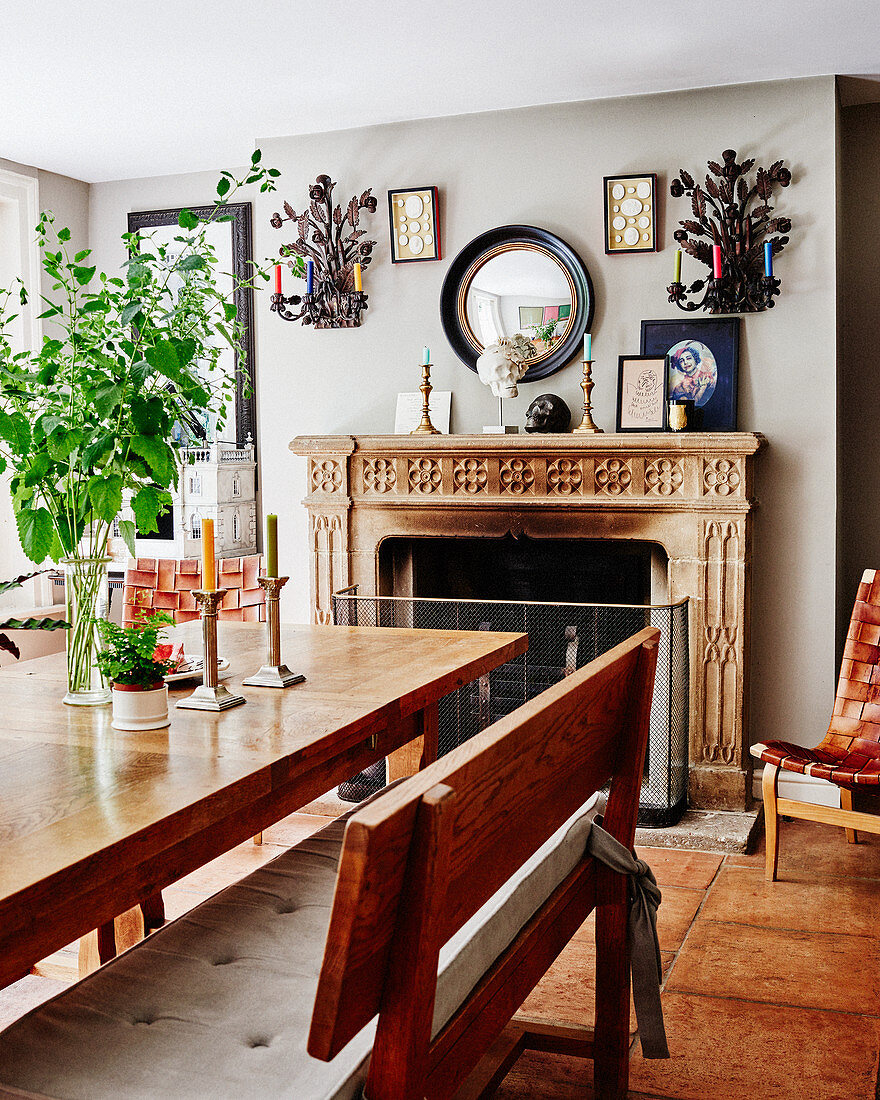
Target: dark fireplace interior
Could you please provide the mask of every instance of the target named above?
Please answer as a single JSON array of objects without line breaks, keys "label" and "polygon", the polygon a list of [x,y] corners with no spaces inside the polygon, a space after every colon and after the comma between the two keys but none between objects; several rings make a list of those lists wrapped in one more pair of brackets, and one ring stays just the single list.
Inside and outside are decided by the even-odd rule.
[{"label": "dark fireplace interior", "polygon": [[551,603],[608,603],[643,604],[659,601],[652,597],[652,586],[665,589],[666,560],[662,549],[655,544],[631,540],[539,539],[509,535],[499,538],[385,538],[380,547],[381,592],[385,594],[417,596],[427,598],[527,601]]}]

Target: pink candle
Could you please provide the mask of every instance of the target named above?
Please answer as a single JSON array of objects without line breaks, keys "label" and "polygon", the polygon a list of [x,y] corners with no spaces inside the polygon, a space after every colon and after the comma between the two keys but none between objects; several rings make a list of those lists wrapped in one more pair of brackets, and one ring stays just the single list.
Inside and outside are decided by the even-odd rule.
[{"label": "pink candle", "polygon": [[720,279],[722,275],[721,245],[713,245],[713,278]]}]

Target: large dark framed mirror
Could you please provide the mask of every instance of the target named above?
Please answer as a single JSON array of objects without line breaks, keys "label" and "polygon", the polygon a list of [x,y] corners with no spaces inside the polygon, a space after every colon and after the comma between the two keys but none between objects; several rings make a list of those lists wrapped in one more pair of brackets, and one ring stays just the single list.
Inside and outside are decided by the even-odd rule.
[{"label": "large dark framed mirror", "polygon": [[594,311],[594,294],[589,271],[573,248],[554,234],[533,226],[509,225],[495,228],[472,240],[454,259],[442,287],[440,302],[441,319],[445,334],[457,356],[474,372],[479,354],[501,337],[523,333],[536,348],[522,381],[541,380],[562,368],[578,354],[580,341],[591,325]]}]

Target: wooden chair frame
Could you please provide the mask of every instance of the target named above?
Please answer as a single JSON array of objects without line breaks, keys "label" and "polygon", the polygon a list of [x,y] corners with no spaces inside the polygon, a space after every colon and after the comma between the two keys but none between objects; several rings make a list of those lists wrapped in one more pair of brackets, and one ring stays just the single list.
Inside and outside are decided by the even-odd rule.
[{"label": "wooden chair frame", "polygon": [[[633,845],[660,632],[648,629],[601,657],[354,815],[348,823],[309,1040],[309,1052],[329,1061],[378,1013],[377,1029],[365,1092],[367,1100],[473,1099],[490,1093],[523,1048],[593,1057],[597,1098],[619,1100],[628,1092],[630,962],[627,935],[628,889],[627,880],[587,855],[542,905],[435,1037],[431,1036],[440,948],[591,795],[611,780],[603,827],[629,849]],[[516,1011],[593,908],[596,912],[596,1028],[558,1027],[515,1017]]]}]

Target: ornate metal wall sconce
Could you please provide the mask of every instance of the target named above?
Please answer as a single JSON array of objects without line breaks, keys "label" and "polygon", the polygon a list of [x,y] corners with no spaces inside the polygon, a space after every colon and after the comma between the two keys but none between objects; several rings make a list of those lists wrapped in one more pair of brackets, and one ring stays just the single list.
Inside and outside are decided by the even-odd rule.
[{"label": "ornate metal wall sconce", "polygon": [[359,198],[353,195],[345,211],[338,203],[334,208],[332,194],[336,184],[323,173],[309,189],[309,206],[298,215],[287,201],[283,206],[285,217],[276,211],[270,220],[272,226],[279,230],[285,221],[293,222],[299,235],[295,241],[281,246],[278,253],[294,274],[307,280],[306,293],[284,297],[281,286],[281,264],[276,266],[276,287],[269,308],[284,320],[312,324],[317,328],[350,328],[360,326],[362,312],[368,307],[367,296],[362,289],[361,272],[371,261],[371,252],[377,241],[363,240],[366,231],[358,228],[361,210],[375,213],[378,203],[368,188]]},{"label": "ornate metal wall sconce", "polygon": [[[667,288],[670,302],[689,312],[702,309],[715,314],[760,312],[775,305],[774,297],[779,295],[781,284],[773,275],[773,256],[778,255],[789,241],[791,219],[773,216],[770,201],[775,186],[788,187],[792,175],[779,160],[766,169],[758,167],[754,184],[750,186],[746,174],[755,166],[754,158],[737,163],[735,150],[724,150],[721,165],[709,160],[705,186],[698,185],[684,169],[672,182],[670,192],[673,197],[690,196],[694,220],[683,220],[673,235],[680,249],[709,267],[710,278],[697,280],[687,287],[680,280],[680,251],[676,255],[675,279]],[[702,298],[689,301],[689,296],[698,294],[705,289]]]}]

